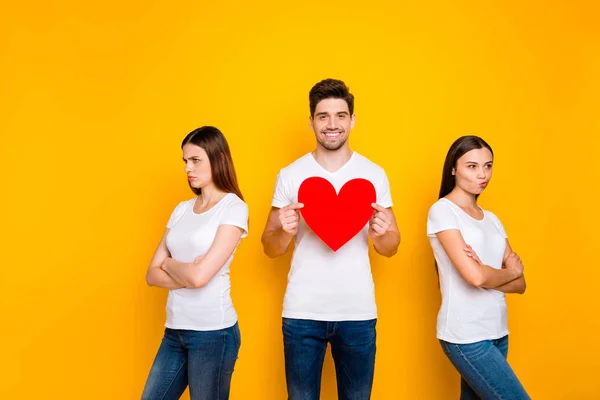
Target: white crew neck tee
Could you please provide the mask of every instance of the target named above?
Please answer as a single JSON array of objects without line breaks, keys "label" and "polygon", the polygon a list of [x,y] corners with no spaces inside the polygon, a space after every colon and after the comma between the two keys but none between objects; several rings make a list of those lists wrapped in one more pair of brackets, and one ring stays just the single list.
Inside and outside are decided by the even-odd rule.
[{"label": "white crew neck tee", "polygon": [[485,210],[483,219],[477,220],[446,198],[441,198],[430,208],[427,224],[427,233],[438,267],[442,297],[442,302],[437,321],[437,338],[452,343],[461,344],[472,343],[484,340],[495,340],[508,334],[505,293],[492,289],[478,288],[467,283],[462,277],[446,253],[436,236],[438,232],[455,229],[460,231],[466,243],[470,245],[484,264],[501,270],[508,237],[499,219],[492,213]]},{"label": "white crew neck tee", "polygon": [[[356,236],[335,252],[318,238],[301,217],[299,224],[283,307],[283,317],[324,321],[365,320],[377,318],[377,312],[368,249],[368,223]],[[344,184],[352,179],[360,178],[369,180],[376,189],[377,203],[386,208],[393,206],[388,179],[383,169],[355,151],[349,160],[336,172],[329,172],[319,165],[310,152],[281,170],[277,179],[271,206],[279,208],[298,202],[298,191],[302,182],[309,177],[321,177],[327,179],[338,193]]]},{"label": "white crew neck tee", "polygon": [[[197,198],[182,202],[174,210],[167,225],[169,229],[166,239],[166,244],[172,258],[177,261],[187,263],[192,262],[199,256],[207,253],[215,238],[219,225],[233,225],[243,229],[242,238],[247,236],[248,226],[248,206],[234,193],[229,193],[210,209],[200,214],[194,213],[193,208]],[[230,267],[234,254],[232,254],[223,266],[211,279],[206,285],[200,288],[184,288],[169,291],[166,309],[167,316],[165,326],[172,329],[181,329],[203,331],[223,329],[234,325],[237,321],[237,316],[230,295]]]}]

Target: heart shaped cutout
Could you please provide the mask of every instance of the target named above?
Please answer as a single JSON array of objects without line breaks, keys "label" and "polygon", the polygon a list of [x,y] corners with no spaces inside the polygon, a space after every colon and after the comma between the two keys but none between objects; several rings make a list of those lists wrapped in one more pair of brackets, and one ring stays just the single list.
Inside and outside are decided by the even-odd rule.
[{"label": "heart shaped cutout", "polygon": [[298,202],[303,203],[304,207],[299,211],[307,224],[318,237],[330,248],[335,252],[361,231],[370,219],[374,211],[371,204],[376,202],[376,192],[372,183],[365,179],[353,179],[345,183],[338,194],[330,182],[320,177],[310,177],[303,181],[298,191]]}]

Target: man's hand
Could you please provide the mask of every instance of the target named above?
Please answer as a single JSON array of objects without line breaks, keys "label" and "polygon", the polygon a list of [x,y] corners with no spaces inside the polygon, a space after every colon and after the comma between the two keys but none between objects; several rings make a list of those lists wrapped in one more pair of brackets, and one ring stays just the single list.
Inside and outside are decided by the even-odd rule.
[{"label": "man's hand", "polygon": [[299,210],[305,206],[301,203],[296,203],[284,207],[279,210],[279,219],[283,231],[292,235],[296,235],[298,231],[298,226],[300,218]]},{"label": "man's hand", "polygon": [[389,209],[383,207],[373,202],[371,205],[375,211],[374,212],[372,217],[369,222],[369,233],[373,238],[381,236],[385,234],[390,228],[394,217]]}]

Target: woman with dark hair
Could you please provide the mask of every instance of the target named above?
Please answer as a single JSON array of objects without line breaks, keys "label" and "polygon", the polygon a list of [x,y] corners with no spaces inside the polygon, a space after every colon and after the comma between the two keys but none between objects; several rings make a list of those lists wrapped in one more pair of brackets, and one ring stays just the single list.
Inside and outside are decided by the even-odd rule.
[{"label": "woman with dark hair", "polygon": [[448,152],[444,165],[439,199],[430,209],[428,218],[427,231],[438,268],[442,298],[437,324],[437,336],[445,353],[461,375],[461,400],[474,399],[507,399],[521,400],[530,398],[506,360],[508,350],[508,336],[505,293],[524,293],[526,287],[521,259],[512,250],[501,222],[494,214],[477,206],[478,197],[488,185],[492,175],[493,153],[491,147],[482,139],[476,136],[464,136],[455,141]]},{"label": "woman with dark hair", "polygon": [[142,399],[178,399],[189,384],[191,400],[228,400],[231,379],[241,342],[236,313],[230,295],[229,267],[240,240],[248,234],[248,210],[238,186],[232,159],[226,139],[217,128],[205,126],[190,132],[182,142],[183,159],[190,188],[197,196],[178,205],[169,219],[165,233],[149,265],[146,277],[148,285],[170,289],[166,309],[166,329],[143,392]]}]

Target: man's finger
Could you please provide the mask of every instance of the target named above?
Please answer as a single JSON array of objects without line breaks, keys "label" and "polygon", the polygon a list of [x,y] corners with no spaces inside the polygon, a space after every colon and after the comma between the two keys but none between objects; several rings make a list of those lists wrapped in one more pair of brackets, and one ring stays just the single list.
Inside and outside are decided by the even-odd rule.
[{"label": "man's finger", "polygon": [[297,217],[298,216],[298,212],[295,210],[286,210],[283,215],[284,215],[285,218],[293,217]]},{"label": "man's finger", "polygon": [[304,204],[300,203],[295,203],[284,207],[283,210],[287,211],[288,210],[295,210],[300,209],[304,207]]},{"label": "man's finger", "polygon": [[371,207],[375,209],[377,211],[381,212],[385,212],[387,209],[376,203],[371,203]]},{"label": "man's finger", "polygon": [[381,219],[376,217],[374,220],[374,224],[378,225],[383,228],[385,229],[386,225],[389,225],[386,222]]},{"label": "man's finger", "polygon": [[383,228],[376,224],[373,224],[371,227],[371,229],[375,232],[379,234],[384,234],[386,232]]},{"label": "man's finger", "polygon": [[388,218],[386,214],[382,212],[377,212],[375,215],[376,218],[378,218],[386,223],[389,223]]},{"label": "man's finger", "polygon": [[284,223],[289,223],[296,222],[300,221],[298,220],[300,219],[295,216],[290,216],[292,217],[288,217],[284,219]]}]

